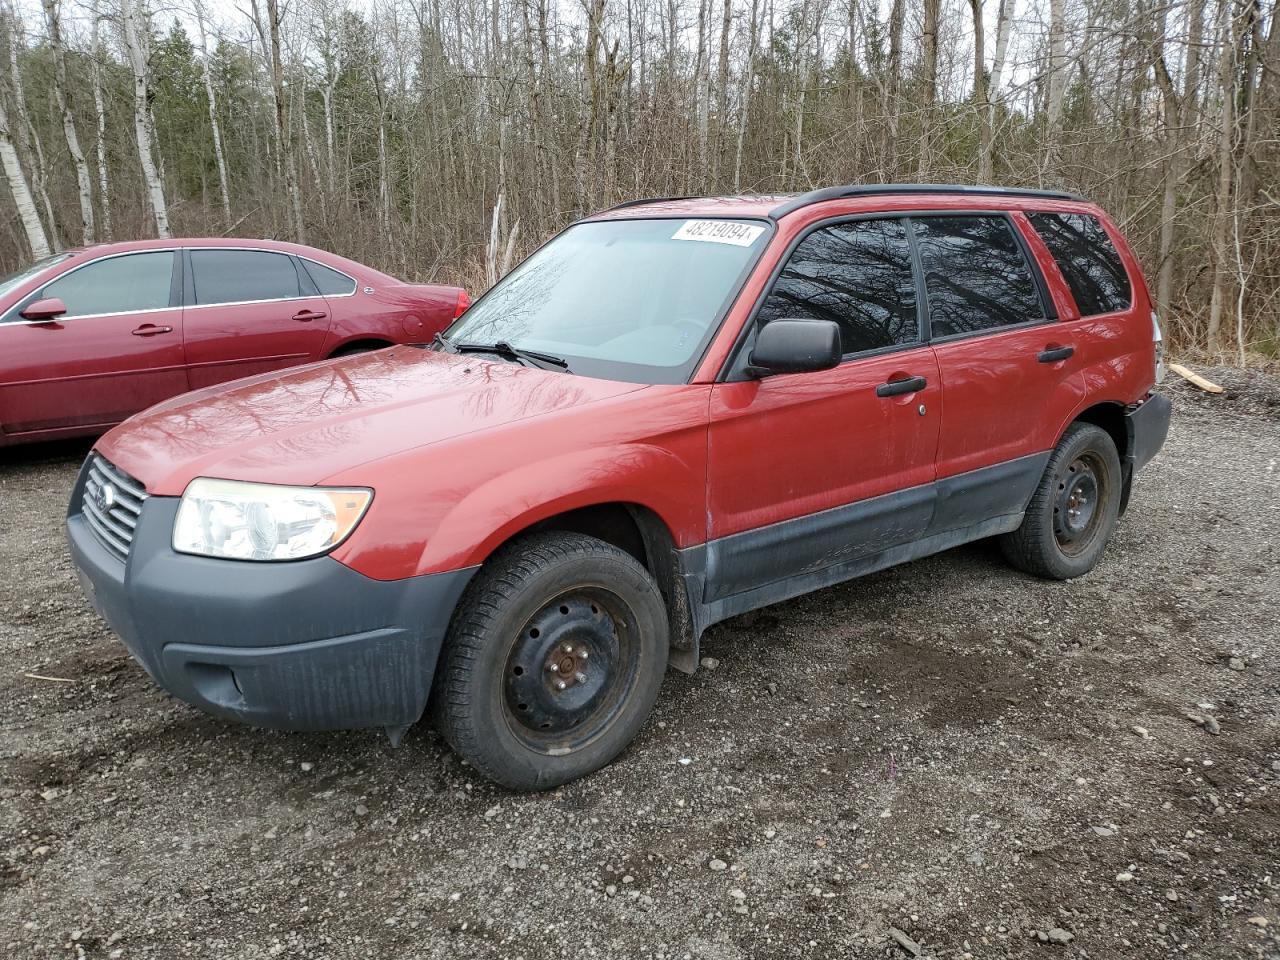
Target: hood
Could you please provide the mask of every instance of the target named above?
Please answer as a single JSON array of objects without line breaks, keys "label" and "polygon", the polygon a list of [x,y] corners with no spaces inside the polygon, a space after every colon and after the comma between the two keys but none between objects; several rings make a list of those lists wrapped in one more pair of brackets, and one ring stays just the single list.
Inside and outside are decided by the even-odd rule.
[{"label": "hood", "polygon": [[292,484],[316,484],[337,473],[397,453],[643,389],[642,385],[592,379],[481,358],[399,347],[250,378],[180,396],[142,412],[106,434],[96,446],[105,457],[141,481],[152,495],[177,495],[197,476]]}]

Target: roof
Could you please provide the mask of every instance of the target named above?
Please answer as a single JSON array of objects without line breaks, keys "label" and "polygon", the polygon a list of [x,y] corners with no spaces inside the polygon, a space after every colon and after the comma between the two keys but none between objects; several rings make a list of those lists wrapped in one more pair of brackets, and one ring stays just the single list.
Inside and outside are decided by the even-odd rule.
[{"label": "roof", "polygon": [[856,184],[829,187],[798,194],[654,198],[629,201],[594,215],[591,219],[613,219],[664,216],[692,216],[748,217],[778,220],[809,205],[835,200],[878,197],[977,196],[1004,199],[1028,198],[1032,199],[1081,202],[1085,199],[1070,192],[975,185],[945,184]]},{"label": "roof", "polygon": [[176,237],[165,239],[154,238],[100,243],[82,247],[68,248],[65,253],[78,257],[97,257],[150,250],[167,250],[177,248],[244,248],[292,254],[332,266],[350,273],[374,277],[387,276],[364,264],[325,250],[290,242],[259,238],[235,237]]}]

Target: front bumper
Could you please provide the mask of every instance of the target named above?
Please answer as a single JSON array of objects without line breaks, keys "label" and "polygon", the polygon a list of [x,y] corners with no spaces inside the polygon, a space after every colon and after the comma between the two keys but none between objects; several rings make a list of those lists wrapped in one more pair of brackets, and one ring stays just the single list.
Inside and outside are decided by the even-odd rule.
[{"label": "front bumper", "polygon": [[179,500],[171,497],[150,497],[144,502],[127,560],[123,561],[98,542],[79,508],[86,474],[83,470],[72,495],[67,525],[71,552],[82,586],[95,607],[154,680],[173,695],[212,714],[264,727],[297,730],[400,727],[418,720],[425,708],[436,661],[453,609],[476,568],[391,581],[372,580],[328,557],[281,563],[232,561],[179,554],[171,549],[171,534]]}]

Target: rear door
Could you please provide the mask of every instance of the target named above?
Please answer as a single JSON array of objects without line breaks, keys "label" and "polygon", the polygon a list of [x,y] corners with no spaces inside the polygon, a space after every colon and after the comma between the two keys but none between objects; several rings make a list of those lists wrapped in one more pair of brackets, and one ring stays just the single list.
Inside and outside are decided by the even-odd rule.
[{"label": "rear door", "polygon": [[712,392],[710,416],[708,603],[748,591],[786,590],[781,581],[843,565],[920,537],[932,516],[934,467],[941,410],[941,392],[934,352],[923,343],[906,222],[894,217],[826,223],[804,236],[789,255],[754,318],[756,328],[775,319],[831,319],[841,326],[844,361],[832,370],[717,383]]},{"label": "rear door", "polygon": [[296,258],[283,252],[255,249],[229,248],[192,248],[187,251],[189,274],[184,321],[184,339],[190,384],[193,389],[320,359],[331,320],[327,303]]},{"label": "rear door", "polygon": [[932,338],[946,399],[938,450],[939,503],[931,534],[1021,513],[1043,471],[1059,425],[1084,394],[1069,330],[1057,321],[1041,276],[1009,214],[997,212],[916,217],[911,221],[923,275]]},{"label": "rear door", "polygon": [[[58,276],[20,301],[0,321],[0,428],[8,434],[112,425],[147,407],[187,390],[182,341],[181,260],[176,250],[149,250],[92,259]],[[60,298],[67,307],[66,313],[48,321],[26,321],[20,314],[25,305],[44,298]]]}]

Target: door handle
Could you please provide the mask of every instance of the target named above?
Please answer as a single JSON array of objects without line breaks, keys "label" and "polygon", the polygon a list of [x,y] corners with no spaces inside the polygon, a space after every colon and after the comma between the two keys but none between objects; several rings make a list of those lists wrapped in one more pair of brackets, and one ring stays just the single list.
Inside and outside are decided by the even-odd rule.
[{"label": "door handle", "polygon": [[327,313],[308,310],[304,310],[294,314],[293,319],[300,322],[309,322],[315,320],[324,318]]},{"label": "door handle", "polygon": [[133,336],[148,337],[172,332],[173,327],[146,323],[141,325],[132,331]]},{"label": "door handle", "polygon": [[889,397],[912,393],[925,389],[927,382],[926,378],[919,376],[914,376],[901,379],[889,381],[876,386],[876,395],[880,397]]},{"label": "door handle", "polygon": [[1049,347],[1038,353],[1037,358],[1038,362],[1043,363],[1056,363],[1070,358],[1074,353],[1074,346],[1062,346],[1060,347]]}]

